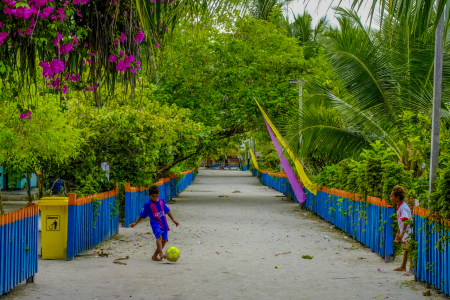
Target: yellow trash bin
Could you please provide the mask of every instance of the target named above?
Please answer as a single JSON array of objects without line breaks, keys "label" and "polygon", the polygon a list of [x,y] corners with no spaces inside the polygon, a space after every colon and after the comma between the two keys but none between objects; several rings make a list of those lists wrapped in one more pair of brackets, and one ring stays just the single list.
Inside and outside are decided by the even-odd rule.
[{"label": "yellow trash bin", "polygon": [[66,259],[68,224],[68,197],[44,197],[38,202],[41,212],[41,229],[42,251],[42,259]]}]

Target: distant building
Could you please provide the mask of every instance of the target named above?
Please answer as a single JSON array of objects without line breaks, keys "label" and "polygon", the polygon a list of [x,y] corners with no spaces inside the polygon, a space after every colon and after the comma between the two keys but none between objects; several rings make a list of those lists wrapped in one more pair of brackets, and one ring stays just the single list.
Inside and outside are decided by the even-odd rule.
[{"label": "distant building", "polygon": [[[19,180],[13,188],[10,188],[11,181],[11,177],[9,173],[4,173],[4,167],[0,165],[0,188],[2,191],[11,190],[20,190],[25,188],[25,185],[27,181],[26,179]],[[31,189],[36,188],[37,188],[37,178],[36,174],[33,173],[31,179],[30,177],[29,184]]]}]

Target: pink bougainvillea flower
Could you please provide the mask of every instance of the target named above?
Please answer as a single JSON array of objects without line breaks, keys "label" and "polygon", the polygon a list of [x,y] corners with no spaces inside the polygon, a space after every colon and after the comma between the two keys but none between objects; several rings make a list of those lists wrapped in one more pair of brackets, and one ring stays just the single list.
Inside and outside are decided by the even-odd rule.
[{"label": "pink bougainvillea flower", "polygon": [[96,85],[91,85],[93,86],[86,91],[93,91],[99,87]]},{"label": "pink bougainvillea flower", "polygon": [[34,18],[32,18],[30,22],[30,27],[34,27],[36,23]]},{"label": "pink bougainvillea flower", "polygon": [[29,116],[29,120],[32,120],[32,116]]},{"label": "pink bougainvillea flower", "polygon": [[121,51],[120,54],[122,56],[126,55],[125,54],[124,51]]},{"label": "pink bougainvillea flower", "polygon": [[22,120],[24,119],[24,115],[25,114],[21,113],[19,118]]},{"label": "pink bougainvillea flower", "polygon": [[88,53],[93,57],[95,57],[95,53]]},{"label": "pink bougainvillea flower", "polygon": [[156,3],[156,0],[153,0],[153,3]]},{"label": "pink bougainvillea flower", "polygon": [[145,37],[145,34],[141,31],[139,31],[135,38],[135,41],[141,43]]},{"label": "pink bougainvillea flower", "polygon": [[77,46],[79,44],[79,40],[78,40],[77,36],[73,36],[73,40],[75,44],[76,43]]},{"label": "pink bougainvillea flower", "polygon": [[82,18],[83,16],[80,11],[80,10],[77,9],[76,13],[78,17]]},{"label": "pink bougainvillea flower", "polygon": [[55,37],[53,42],[56,47],[62,39],[62,36],[58,31],[57,36],[58,37]]},{"label": "pink bougainvillea flower", "polygon": [[68,90],[68,86],[66,85],[64,85],[63,88],[63,94],[66,94]]},{"label": "pink bougainvillea flower", "polygon": [[73,74],[69,77],[72,82],[77,82],[79,79],[79,75],[80,74],[77,73]]},{"label": "pink bougainvillea flower", "polygon": [[132,68],[130,68],[130,72],[132,73],[136,73],[136,69]]},{"label": "pink bougainvillea flower", "polygon": [[59,89],[60,83],[60,79],[58,76],[56,79],[51,82],[52,87],[56,90]]},{"label": "pink bougainvillea flower", "polygon": [[156,43],[155,46],[157,48],[161,47],[160,46],[160,44]]},{"label": "pink bougainvillea flower", "polygon": [[92,59],[88,59],[88,63],[91,64],[92,64]]},{"label": "pink bougainvillea flower", "polygon": [[41,18],[48,18],[54,8],[55,7],[50,7],[52,6],[44,8],[41,14],[40,15]]},{"label": "pink bougainvillea flower", "polygon": [[380,271],[380,269],[377,270]]},{"label": "pink bougainvillea flower", "polygon": [[65,12],[67,9],[60,7],[62,8],[57,9],[56,14],[57,14],[57,18],[61,19],[62,22],[67,16],[66,17]]},{"label": "pink bougainvillea flower", "polygon": [[142,68],[139,66],[136,67],[138,71],[139,70]]},{"label": "pink bougainvillea flower", "polygon": [[275,256],[278,256],[278,254],[275,254]]},{"label": "pink bougainvillea flower", "polygon": [[168,28],[165,28],[165,31],[168,32]]},{"label": "pink bougainvillea flower", "polygon": [[31,28],[27,28],[26,30],[26,34],[31,36],[33,32],[33,29]]},{"label": "pink bougainvillea flower", "polygon": [[88,47],[88,44],[87,43],[83,46]]},{"label": "pink bougainvillea flower", "polygon": [[113,55],[110,55],[109,60],[109,62],[116,62],[117,57]]},{"label": "pink bougainvillea flower", "polygon": [[114,0],[108,3],[111,5],[116,6],[117,4],[117,0]]},{"label": "pink bougainvillea flower", "polygon": [[[3,25],[2,22],[0,22],[0,29]],[[34,19],[33,18],[33,20],[34,20]]]},{"label": "pink bougainvillea flower", "polygon": [[120,41],[119,43],[119,40],[116,40],[114,44],[115,45],[119,45]]},{"label": "pink bougainvillea flower", "polygon": [[44,77],[49,79],[54,77],[54,75],[63,71],[65,67],[64,62],[59,59],[56,59],[50,62],[43,61],[38,65],[43,68],[43,70],[42,74]]},{"label": "pink bougainvillea flower", "polygon": [[122,32],[121,35],[120,40],[121,38],[121,43],[124,43],[125,39],[126,41],[126,37],[125,33]]},{"label": "pink bougainvillea flower", "polygon": [[68,73],[67,72],[65,76],[65,80],[66,82],[69,78],[70,74]]},{"label": "pink bougainvillea flower", "polygon": [[64,44],[59,48],[58,53],[60,54],[64,54],[68,53],[72,50],[73,46],[74,45],[70,43],[66,44],[62,43]]},{"label": "pink bougainvillea flower", "polygon": [[85,5],[90,1],[88,0],[74,0],[73,3],[75,5],[77,5],[81,3],[84,5]]},{"label": "pink bougainvillea flower", "polygon": [[23,36],[23,32],[19,29],[17,32],[20,36]]},{"label": "pink bougainvillea flower", "polygon": [[69,1],[65,1],[63,5],[63,6],[67,6],[69,3]]},{"label": "pink bougainvillea flower", "polygon": [[83,65],[87,64],[86,63],[83,59],[82,64]]}]

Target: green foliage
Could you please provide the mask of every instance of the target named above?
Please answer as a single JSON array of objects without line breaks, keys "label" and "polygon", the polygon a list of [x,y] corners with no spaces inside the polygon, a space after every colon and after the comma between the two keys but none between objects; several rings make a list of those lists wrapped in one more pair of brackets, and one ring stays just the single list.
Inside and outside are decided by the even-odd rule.
[{"label": "green foliage", "polygon": [[316,178],[319,185],[345,190],[351,192],[360,194],[364,199],[368,196],[381,197],[389,202],[392,189],[394,185],[401,185],[408,189],[411,185],[411,173],[405,170],[405,166],[403,164],[393,161],[395,155],[390,148],[385,147],[380,141],[371,144],[372,149],[363,151],[360,161],[350,160],[345,160],[336,165],[325,166]]},{"label": "green foliage", "polygon": [[434,181],[435,188],[433,192],[428,199],[425,199],[421,204],[421,206],[430,210],[429,216],[430,214],[433,218],[439,222],[442,221],[450,221],[450,166],[446,164],[442,169],[438,169],[438,173],[435,183]]},{"label": "green foliage", "polygon": [[317,184],[323,186],[334,188],[337,186],[337,180],[338,182],[337,176],[337,172],[338,168],[337,165],[331,165],[323,168],[323,169],[318,175],[316,178]]}]

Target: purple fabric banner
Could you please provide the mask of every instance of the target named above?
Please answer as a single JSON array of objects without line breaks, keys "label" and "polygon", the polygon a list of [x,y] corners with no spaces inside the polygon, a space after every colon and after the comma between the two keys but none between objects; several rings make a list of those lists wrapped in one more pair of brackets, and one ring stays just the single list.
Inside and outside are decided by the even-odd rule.
[{"label": "purple fabric banner", "polygon": [[282,166],[287,176],[296,197],[299,203],[304,203],[302,202],[306,201],[306,196],[303,191],[296,177],[294,172],[290,166],[289,163],[283,155],[282,150],[278,143],[270,126],[265,119],[266,125],[267,127],[273,143],[277,151]]}]

